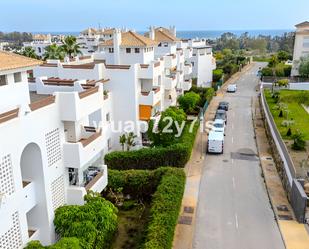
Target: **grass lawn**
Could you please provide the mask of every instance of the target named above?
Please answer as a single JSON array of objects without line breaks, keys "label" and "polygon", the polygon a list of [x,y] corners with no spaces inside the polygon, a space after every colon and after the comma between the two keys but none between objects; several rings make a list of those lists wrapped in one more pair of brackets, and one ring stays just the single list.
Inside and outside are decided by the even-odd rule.
[{"label": "grass lawn", "polygon": [[[309,140],[309,115],[306,111],[302,106],[302,105],[296,102],[299,94],[301,93],[301,91],[291,90],[280,90],[280,96],[281,102],[286,104],[289,111],[288,116],[289,120],[292,119],[295,123],[291,127],[293,135],[298,130],[304,134],[305,140]],[[265,96],[276,124],[281,135],[283,139],[293,139],[287,136],[286,135],[288,128],[283,126],[282,123],[286,118],[286,112],[283,113],[283,117],[279,117],[280,110],[276,109],[277,104],[276,104],[274,99],[271,96],[271,90],[265,90]]]}]

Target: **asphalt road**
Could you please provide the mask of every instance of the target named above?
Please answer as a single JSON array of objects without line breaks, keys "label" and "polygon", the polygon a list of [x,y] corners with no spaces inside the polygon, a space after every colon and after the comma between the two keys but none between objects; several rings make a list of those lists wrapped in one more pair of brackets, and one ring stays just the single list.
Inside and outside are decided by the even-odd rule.
[{"label": "asphalt road", "polygon": [[[230,102],[230,109],[228,112],[228,121],[225,139],[224,155],[207,155],[205,159],[205,165],[200,185],[199,201],[197,211],[197,218],[194,237],[193,248],[196,249],[283,249],[284,245],[271,208],[261,173],[258,158],[250,153],[256,154],[257,150],[254,135],[252,120],[252,111],[251,106],[252,96],[256,96],[255,87],[258,81],[256,74],[260,65],[257,64],[237,81],[238,91],[235,93],[225,93],[223,100]],[[246,155],[238,154],[246,151]]]}]

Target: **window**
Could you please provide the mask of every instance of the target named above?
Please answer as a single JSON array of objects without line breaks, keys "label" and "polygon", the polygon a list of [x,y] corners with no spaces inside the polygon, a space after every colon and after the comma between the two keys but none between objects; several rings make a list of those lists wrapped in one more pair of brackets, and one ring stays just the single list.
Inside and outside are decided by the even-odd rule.
[{"label": "window", "polygon": [[194,62],[191,62],[192,66],[193,68],[194,66]]},{"label": "window", "polygon": [[168,43],[166,43],[165,42],[164,47],[168,47]]},{"label": "window", "polygon": [[159,42],[158,47],[161,47],[162,45],[162,43],[160,43]]},{"label": "window", "polygon": [[19,71],[18,73],[14,73],[14,81],[15,83],[23,81],[21,79],[21,74]]},{"label": "window", "polygon": [[135,53],[140,53],[140,48],[135,48]]},{"label": "window", "polygon": [[107,113],[106,116],[106,121],[109,122],[110,122],[110,113]]},{"label": "window", "polygon": [[303,47],[305,48],[309,48],[309,37],[304,37],[303,43]]},{"label": "window", "polygon": [[42,52],[40,47],[38,47],[38,53],[41,53]]},{"label": "window", "polygon": [[8,84],[7,83],[6,75],[0,75],[0,86]]},{"label": "window", "polygon": [[114,53],[114,48],[109,48],[109,53]]},{"label": "window", "polygon": [[126,48],[126,53],[131,53],[131,48]]}]

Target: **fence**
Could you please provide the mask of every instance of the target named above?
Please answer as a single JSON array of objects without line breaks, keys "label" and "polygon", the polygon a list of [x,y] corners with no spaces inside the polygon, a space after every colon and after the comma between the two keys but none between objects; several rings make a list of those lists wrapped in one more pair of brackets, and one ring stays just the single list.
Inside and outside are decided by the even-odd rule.
[{"label": "fence", "polygon": [[304,223],[305,221],[306,205],[307,207],[308,198],[306,195],[302,186],[296,178],[296,171],[294,165],[287,148],[278,130],[271,113],[264,94],[264,90],[262,88],[261,93],[261,101],[264,115],[266,122],[267,127],[274,143],[276,148],[275,148],[279,155],[283,165],[284,174],[283,178],[287,178],[289,186],[286,186],[286,189],[290,198],[291,205],[293,209],[296,218],[299,222]]},{"label": "fence", "polygon": [[262,81],[268,83],[272,83],[276,80],[287,79],[292,83],[296,83],[309,82],[309,78],[295,77],[281,77],[267,76],[263,76],[262,79]]}]

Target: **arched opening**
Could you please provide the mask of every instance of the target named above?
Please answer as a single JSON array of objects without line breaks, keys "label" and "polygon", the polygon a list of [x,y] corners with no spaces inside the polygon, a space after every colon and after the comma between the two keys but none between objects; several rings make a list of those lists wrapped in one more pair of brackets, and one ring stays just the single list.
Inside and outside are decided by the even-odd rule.
[{"label": "arched opening", "polygon": [[35,204],[32,204],[26,214],[25,213],[26,217],[28,226],[28,231],[29,239],[33,239],[33,238],[41,240],[42,244],[43,243],[49,240],[46,238],[48,226],[48,217],[47,210],[45,189],[44,182],[43,165],[41,151],[38,145],[34,143],[29,143],[24,149],[21,155],[20,163],[21,173],[24,188],[30,188],[34,189],[35,197]]}]

